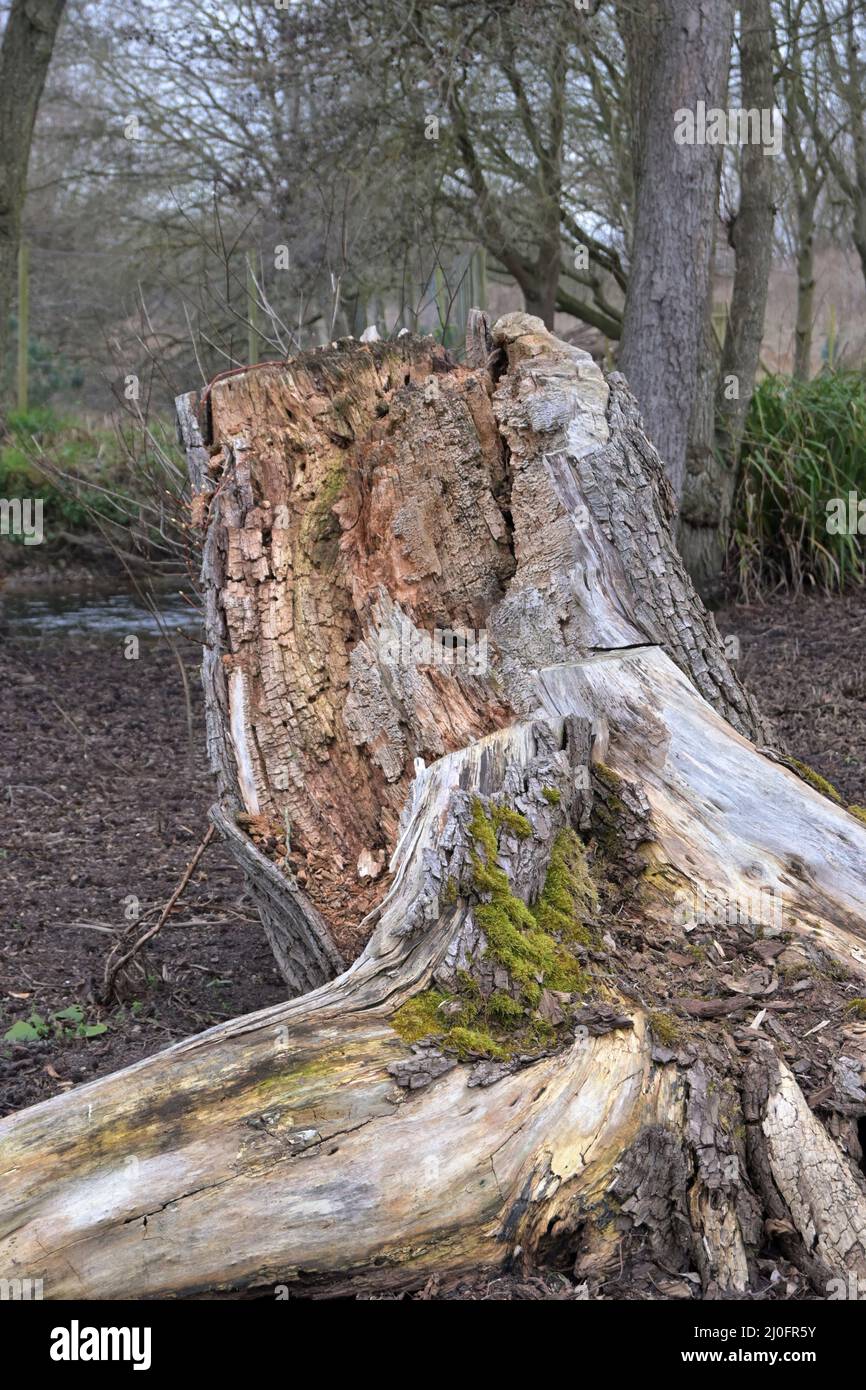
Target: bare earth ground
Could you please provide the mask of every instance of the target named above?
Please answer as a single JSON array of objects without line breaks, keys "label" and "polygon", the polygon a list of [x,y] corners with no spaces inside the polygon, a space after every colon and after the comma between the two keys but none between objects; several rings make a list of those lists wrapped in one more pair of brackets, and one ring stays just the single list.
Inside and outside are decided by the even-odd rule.
[{"label": "bare earth ground", "polygon": [[[0,1039],[16,1021],[38,1014],[50,1034],[39,1041],[0,1043],[0,1115],[131,1063],[216,1022],[278,1001],[283,988],[260,927],[243,896],[243,883],[216,841],[210,846],[180,903],[143,958],[143,969],[127,990],[124,1004],[105,1009],[93,1000],[116,931],[144,930],[167,901],[205,830],[211,787],[203,756],[204,736],[194,644],[187,651],[195,728],[190,752],[183,687],[174,657],[162,640],[142,640],[139,661],[125,661],[121,640],[63,637],[45,641],[0,639]],[[777,599],[763,608],[729,608],[717,616],[722,633],[740,639],[740,675],[754,689],[789,752],[834,782],[848,802],[866,803],[866,592],[855,592],[840,598]],[[573,1279],[552,1270],[527,1277],[423,1290],[416,1298],[580,1298]],[[106,1031],[90,1038],[72,1036],[75,1024],[54,1017],[74,1004],[82,1007],[86,1025],[105,1024]],[[136,927],[123,916],[130,898],[137,898],[142,919]],[[684,1285],[648,1296],[689,1298],[694,1292]],[[802,1290],[789,1283],[788,1296],[804,1297]],[[627,1287],[606,1296],[635,1297]]]},{"label": "bare earth ground", "polygon": [[164,641],[142,639],[138,661],[125,660],[120,639],[94,641],[65,636],[46,642],[0,640],[0,1038],[15,1021],[36,1013],[50,1025],[55,1014],[77,1004],[84,1007],[86,1024],[107,1023],[107,1032],[88,1039],[70,1038],[71,1026],[43,1041],[0,1045],[0,1114],[33,1104],[75,1084],[115,1070],[222,1019],[279,1001],[284,989],[256,916],[242,901],[243,881],[215,841],[209,848],[176,910],[146,952],[144,975],[134,983],[124,1006],[105,1011],[91,1002],[93,980],[100,980],[114,931],[134,928],[124,915],[137,897],[141,916],[135,935],[145,930],[168,899],[207,826],[206,813],[213,796],[203,754],[204,740],[195,647],[189,644],[190,688],[195,703],[194,758],[191,765],[183,687],[175,660]]}]

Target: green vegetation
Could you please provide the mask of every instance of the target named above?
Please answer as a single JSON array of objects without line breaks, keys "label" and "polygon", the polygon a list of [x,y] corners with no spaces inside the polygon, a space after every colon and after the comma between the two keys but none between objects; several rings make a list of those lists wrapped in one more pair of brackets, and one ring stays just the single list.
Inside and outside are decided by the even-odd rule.
[{"label": "green vegetation", "polygon": [[844,804],[842,796],[830,782],[806,764],[792,757],[789,761],[800,777],[816,790],[838,804]]},{"label": "green vegetation", "polygon": [[487,956],[508,973],[510,989],[497,989],[485,998],[476,979],[466,971],[460,973],[457,989],[450,995],[432,988],[411,998],[392,1016],[392,1026],[409,1043],[434,1035],[463,1060],[473,1055],[501,1059],[552,1044],[557,1030],[538,1013],[543,988],[562,995],[585,995],[591,982],[571,948],[591,941],[588,923],[598,908],[598,893],[587,868],[582,842],[572,829],[561,829],[555,839],[542,891],[532,908],[513,894],[506,872],[497,864],[498,836],[505,828],[522,838],[532,834],[528,820],[509,808],[495,805],[486,811],[479,797],[473,801],[470,828],[475,844],[472,859],[474,886],[485,899],[475,908],[475,919],[487,939]]},{"label": "green vegetation", "polygon": [[649,1020],[655,1038],[662,1046],[671,1047],[678,1041],[680,1032],[679,1023],[670,1015],[660,1011],[650,1011]]},{"label": "green vegetation", "polygon": [[[35,408],[24,412],[10,411],[7,418],[7,433],[0,443],[0,497],[42,499],[44,504],[43,523],[48,537],[58,530],[92,530],[91,511],[111,520],[122,521],[125,513],[101,489],[121,493],[124,466],[120,444],[114,432],[59,418],[48,408]],[[59,488],[39,467],[40,448],[59,470],[84,481]]]},{"label": "green vegetation", "polygon": [[52,1036],[62,1039],[89,1038],[102,1035],[107,1031],[107,1023],[88,1024],[84,1022],[85,1010],[81,1005],[75,1004],[56,1012],[48,1020],[33,1009],[28,1019],[16,1021],[3,1035],[3,1041],[22,1043],[37,1041]]},{"label": "green vegetation", "polygon": [[[537,1006],[542,984],[553,990],[584,992],[587,986],[586,977],[574,956],[551,932],[555,912],[562,910],[564,892],[566,899],[572,894],[575,913],[586,890],[568,865],[576,854],[582,855],[582,847],[573,832],[562,830],[555,841],[546,881],[535,913],[512,893],[507,875],[496,863],[497,845],[496,820],[503,821],[503,811],[495,810],[488,818],[480,800],[475,798],[470,829],[477,846],[472,859],[476,889],[491,898],[476,909],[475,918],[487,938],[487,953],[506,969],[528,1005]],[[539,913],[544,917],[546,925],[541,924]]]},{"label": "green vegetation", "polygon": [[858,372],[826,371],[808,382],[770,375],[758,384],[752,399],[743,445],[741,479],[734,523],[734,537],[741,590],[746,598],[771,589],[781,582],[796,590],[810,582],[831,591],[866,578],[866,557],[861,536],[829,531],[827,504],[833,498],[848,500],[849,491],[866,498],[866,376]]},{"label": "green vegetation", "polygon": [[850,814],[854,815],[858,819],[866,823],[866,807],[856,804],[850,804],[847,808]]}]

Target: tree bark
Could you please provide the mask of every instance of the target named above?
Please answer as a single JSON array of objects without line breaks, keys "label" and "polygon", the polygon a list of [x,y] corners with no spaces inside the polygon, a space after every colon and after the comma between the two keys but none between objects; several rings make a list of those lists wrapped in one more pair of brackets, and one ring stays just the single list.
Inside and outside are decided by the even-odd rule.
[{"label": "tree bark", "polygon": [[[722,595],[741,445],[760,357],[772,255],[775,208],[773,194],[773,162],[761,143],[745,143],[740,158],[740,203],[730,236],[736,259],[732,296],[715,389],[713,447],[702,451],[703,468],[688,470],[683,498],[679,543],[688,571],[705,601],[717,601]],[[772,111],[774,107],[772,58],[773,28],[769,0],[742,0],[741,41],[742,105],[745,110]]]},{"label": "tree bark", "polygon": [[8,352],[9,321],[15,290],[21,222],[34,124],[66,0],[12,0],[0,51],[0,387],[3,382]]},{"label": "tree bark", "polygon": [[793,376],[796,380],[805,381],[811,377],[811,365],[814,312],[815,268],[814,241],[816,196],[809,190],[797,194],[797,298]]},{"label": "tree bark", "polygon": [[709,279],[716,202],[717,152],[715,145],[675,144],[675,112],[704,100],[707,110],[724,106],[733,21],[730,0],[708,6],[692,0],[656,0],[651,6],[625,6],[623,24],[632,90],[636,201],[630,270],[618,364],[639,402],[648,434],[661,455],[677,501],[683,492],[689,421],[696,387],[699,351]]},{"label": "tree bark", "polygon": [[[760,1287],[767,1255],[814,1282],[866,1270],[866,1197],[855,1120],[866,1112],[864,1028],[845,1006],[865,993],[866,826],[769,753],[759,713],[726,665],[715,626],[696,598],[671,540],[672,493],[624,382],[520,313],[473,333],[483,365],[456,366],[429,340],[342,345],[218,380],[207,394],[197,443],[186,397],[180,409],[205,543],[209,739],[221,789],[217,820],[252,876],[300,969],[322,949],[321,923],[360,953],[348,970],[298,998],[225,1025],[0,1123],[0,1266],[7,1277],[42,1277],[46,1298],[195,1296],[273,1288],[320,1295],[418,1287],[428,1279],[543,1262],[653,1296],[687,1273],[709,1297]],[[468,669],[399,646],[433,626],[487,634],[487,656]],[[712,916],[705,901],[742,905],[763,890],[781,907],[781,926],[758,909]],[[297,833],[286,856],[261,832],[287,815]],[[350,930],[344,919],[351,892],[370,913]],[[801,974],[773,966],[781,950],[804,962]]]}]

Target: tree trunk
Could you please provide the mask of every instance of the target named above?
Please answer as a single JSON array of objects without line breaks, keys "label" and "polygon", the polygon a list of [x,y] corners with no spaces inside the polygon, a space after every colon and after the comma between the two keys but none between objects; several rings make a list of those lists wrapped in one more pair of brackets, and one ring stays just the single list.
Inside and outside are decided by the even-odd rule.
[{"label": "tree trunk", "polygon": [[0,51],[0,389],[3,383],[8,352],[9,322],[15,289],[21,220],[34,124],[54,46],[56,36],[65,6],[65,0],[12,0]]},{"label": "tree trunk", "polygon": [[[354,964],[305,995],[216,1029],[0,1123],[0,1266],[7,1277],[42,1277],[46,1297],[160,1297],[272,1288],[319,1294],[419,1287],[425,1280],[542,1261],[575,1270],[593,1286],[658,1294],[686,1273],[710,1296],[759,1287],[765,1255],[814,1281],[866,1271],[866,1187],[857,1166],[866,1043],[856,1012],[866,976],[866,826],[767,752],[759,713],[726,665],[715,626],[696,598],[671,540],[672,494],[624,383],[520,313],[487,330],[472,319],[479,366],[454,366],[429,339],[340,346],[217,380],[205,399],[198,441],[186,397],[180,412],[205,542],[209,740],[221,790],[217,817],[297,972],[324,972],[330,934]],[[457,659],[423,638],[431,629],[464,631]]]},{"label": "tree trunk", "polygon": [[797,201],[797,300],[795,334],[795,351],[793,375],[796,380],[807,381],[811,375],[812,336],[813,332],[815,277],[814,237],[815,197],[812,191],[798,194]]},{"label": "tree trunk", "polygon": [[713,144],[675,143],[676,113],[704,101],[708,110],[724,106],[732,31],[731,0],[705,5],[692,0],[657,0],[653,5],[625,7],[623,25],[633,97],[636,202],[630,270],[618,364],[638,400],[648,434],[663,459],[677,501],[683,492],[689,423],[696,386],[698,357],[709,279],[716,203],[717,149]]},{"label": "tree trunk", "polygon": [[[773,190],[774,174],[773,161],[764,145],[753,141],[743,145],[740,162],[740,201],[731,236],[736,262],[731,304],[723,350],[716,406],[719,451],[732,477],[724,477],[720,491],[719,532],[726,542],[736,467],[760,358],[771,264],[775,213]],[[743,107],[748,110],[774,111],[773,59],[773,22],[769,0],[742,0],[740,39]]]},{"label": "tree trunk", "polygon": [[[760,357],[772,255],[775,208],[773,198],[773,162],[759,142],[743,146],[740,162],[740,202],[731,237],[736,259],[732,298],[716,384],[712,447],[703,450],[703,468],[688,472],[683,499],[679,545],[691,577],[705,601],[717,601],[722,594],[741,444]],[[743,0],[741,36],[742,104],[746,110],[773,110],[772,23],[769,0]]]}]

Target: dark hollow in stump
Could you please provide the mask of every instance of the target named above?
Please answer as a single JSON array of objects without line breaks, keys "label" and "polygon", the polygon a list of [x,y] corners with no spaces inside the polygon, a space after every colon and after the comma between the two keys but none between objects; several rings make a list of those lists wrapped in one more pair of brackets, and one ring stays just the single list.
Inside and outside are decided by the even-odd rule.
[{"label": "dark hollow in stump", "polygon": [[526,314],[473,325],[471,365],[457,366],[429,339],[338,345],[216,381],[204,399],[178,403],[205,549],[207,737],[219,787],[214,820],[244,869],[293,999],[217,1028],[0,1123],[0,1270],[43,1279],[46,1297],[140,1297],[252,1291],[277,1284],[320,1294],[417,1287],[427,1279],[550,1262],[601,1286],[614,1277],[654,1293],[732,1295],[758,1287],[775,1261],[822,1288],[830,1278],[866,1273],[866,1197],[857,1122],[866,1114],[866,824],[770,750],[759,712],[730,669],[714,622],[696,598],[671,539],[672,496],[625,385]]}]

